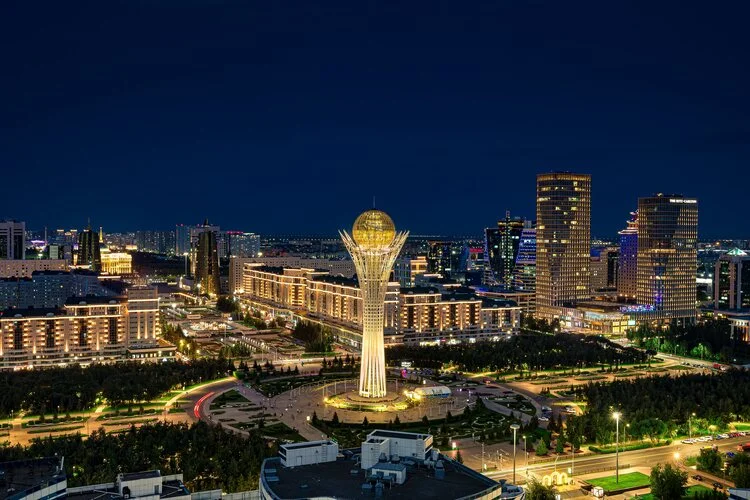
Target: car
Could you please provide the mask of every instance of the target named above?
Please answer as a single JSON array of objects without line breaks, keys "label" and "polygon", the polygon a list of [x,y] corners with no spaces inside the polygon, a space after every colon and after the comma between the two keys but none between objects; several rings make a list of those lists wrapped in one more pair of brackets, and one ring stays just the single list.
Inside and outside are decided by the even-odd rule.
[{"label": "car", "polygon": [[541,416],[543,417],[539,417],[538,420],[540,422],[549,422],[549,418],[545,416]]},{"label": "car", "polygon": [[683,442],[681,443],[686,444],[693,444],[697,441],[694,439],[686,439],[681,441]]},{"label": "car", "polygon": [[732,459],[730,458],[734,458],[736,455],[735,453],[730,451],[731,452],[726,452],[726,457]]},{"label": "car", "polygon": [[717,482],[713,482],[712,485],[715,488],[719,490],[723,490],[724,489],[724,485],[721,483]]},{"label": "car", "polygon": [[703,479],[702,475],[696,474],[691,477],[696,481],[702,481]]},{"label": "car", "polygon": [[729,434],[725,433],[718,435],[723,439],[727,439],[731,436]]}]

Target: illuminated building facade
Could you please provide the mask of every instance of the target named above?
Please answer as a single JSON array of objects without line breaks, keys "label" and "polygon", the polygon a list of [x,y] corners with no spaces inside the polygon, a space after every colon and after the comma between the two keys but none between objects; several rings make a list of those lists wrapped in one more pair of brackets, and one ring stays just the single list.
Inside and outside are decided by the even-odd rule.
[{"label": "illuminated building facade", "polygon": [[340,232],[343,241],[354,261],[363,301],[363,322],[361,367],[359,387],[359,396],[369,398],[380,398],[386,396],[386,378],[383,331],[385,298],[393,264],[407,237],[409,232],[397,233],[390,217],[382,211],[372,209],[364,212],[355,220],[351,236],[344,231]]},{"label": "illuminated building facade", "polygon": [[12,278],[31,277],[34,272],[43,271],[67,271],[69,266],[67,261],[63,259],[28,259],[26,260],[0,260],[0,278]]},{"label": "illuminated building facade", "polygon": [[119,275],[132,274],[132,256],[125,252],[112,252],[108,249],[105,248],[101,250],[101,271],[113,275]]},{"label": "illuminated building facade", "polygon": [[101,258],[99,233],[90,229],[90,227],[78,234],[78,254],[77,265],[85,267],[92,271],[101,271]]},{"label": "illuminated building facade", "polygon": [[693,322],[696,317],[697,236],[698,222],[698,205],[697,200],[678,195],[669,195],[660,194],[650,197],[639,198],[638,217],[637,303],[654,308],[644,319],[659,323],[666,323],[675,320],[682,322]]},{"label": "illuminated building facade", "polygon": [[254,233],[250,233],[239,231],[226,231],[224,234],[228,256],[241,257],[256,257],[260,251],[260,236]]},{"label": "illuminated building facade", "polygon": [[219,260],[217,242],[217,234],[206,221],[203,227],[205,230],[199,233],[195,253],[196,258],[195,269],[195,282],[199,293],[214,296],[220,294],[220,281]]},{"label": "illuminated building facade", "polygon": [[177,224],[175,228],[175,234],[174,238],[175,240],[175,255],[179,256],[183,256],[190,253],[191,245],[190,232],[192,228],[189,226],[182,224]]},{"label": "illuminated building facade", "polygon": [[592,293],[596,291],[616,290],[617,285],[619,258],[619,248],[607,247],[592,250],[591,261],[591,289]]},{"label": "illuminated building facade", "polygon": [[573,305],[577,302],[589,298],[590,291],[591,175],[563,172],[559,173],[539,174],[537,178],[536,274],[536,301],[537,317],[551,319],[557,315],[560,307]]},{"label": "illuminated building facade", "polygon": [[442,293],[431,287],[401,288],[398,307],[399,319],[399,332],[405,344],[430,344],[468,342],[496,339],[501,335],[514,333],[519,328],[521,309],[514,302],[480,297],[468,290],[460,290],[447,293]]},{"label": "illuminated building facade", "polygon": [[402,287],[408,287],[415,286],[416,276],[427,273],[427,260],[425,256],[418,256],[416,257],[402,257],[397,259],[394,264],[394,280],[399,282]]},{"label": "illuminated building facade", "polygon": [[720,257],[715,264],[714,281],[714,300],[715,308],[721,310],[750,310],[750,257],[745,251],[735,248]]},{"label": "illuminated building facade", "polygon": [[498,221],[498,228],[485,228],[485,255],[490,273],[486,273],[485,284],[496,284],[501,285],[510,290],[513,285],[513,275],[525,221],[518,219],[511,219],[510,212],[506,212],[505,219]]},{"label": "illuminated building facade", "polygon": [[25,259],[26,238],[25,231],[25,222],[10,220],[0,221],[0,260],[21,260]]},{"label": "illuminated building facade", "polygon": [[[0,369],[13,369],[64,365],[73,363],[84,364],[95,362],[116,362],[132,358],[161,360],[174,357],[175,347],[162,340],[159,322],[158,302],[155,289],[148,287],[129,289],[126,297],[103,297],[89,296],[68,298],[62,307],[42,308],[7,309],[0,314]],[[136,332],[141,332],[140,339]]]},{"label": "illuminated building facade", "polygon": [[450,241],[428,241],[427,268],[427,273],[433,273],[440,274],[445,277],[449,277],[453,271],[454,273],[460,270],[461,245]]},{"label": "illuminated building facade", "polygon": [[620,239],[619,263],[617,285],[618,295],[626,299],[635,300],[637,293],[637,285],[638,275],[637,271],[638,255],[638,212],[631,212],[631,219],[627,221],[627,227],[619,232]]},{"label": "illuminated building facade", "polygon": [[536,228],[532,226],[531,222],[527,221],[520,237],[519,248],[515,263],[513,277],[515,289],[522,292],[534,292],[536,288]]}]

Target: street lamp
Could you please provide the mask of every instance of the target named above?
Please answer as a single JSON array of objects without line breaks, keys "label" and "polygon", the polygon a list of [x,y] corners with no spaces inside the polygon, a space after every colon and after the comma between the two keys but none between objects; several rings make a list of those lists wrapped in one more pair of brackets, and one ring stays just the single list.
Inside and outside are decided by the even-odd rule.
[{"label": "street lamp", "polygon": [[680,457],[680,453],[675,451],[673,455],[675,462],[678,462]]},{"label": "street lamp", "polygon": [[616,422],[616,484],[619,484],[619,422],[621,414],[618,412],[614,412],[613,417]]},{"label": "street lamp", "polygon": [[523,435],[522,438],[524,441],[525,462],[526,475],[528,479],[528,456],[527,439],[526,435]]},{"label": "street lamp", "polygon": [[520,427],[518,424],[513,424],[509,427],[513,430],[513,484],[516,484],[516,452],[517,432]]},{"label": "street lamp", "polygon": [[689,417],[689,437],[692,441],[692,424],[691,422],[693,417],[695,417],[695,413],[693,412]]}]

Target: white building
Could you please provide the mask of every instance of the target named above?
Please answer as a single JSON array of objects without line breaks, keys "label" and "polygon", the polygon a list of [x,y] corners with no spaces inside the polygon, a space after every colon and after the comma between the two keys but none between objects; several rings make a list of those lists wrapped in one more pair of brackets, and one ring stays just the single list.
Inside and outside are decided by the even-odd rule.
[{"label": "white building", "polygon": [[335,461],[338,455],[338,443],[328,440],[315,441],[286,444],[279,446],[279,455],[284,466],[289,467],[316,464]]},{"label": "white building", "polygon": [[429,434],[419,434],[406,432],[383,430],[374,430],[367,436],[367,440],[362,443],[361,454],[361,469],[369,469],[378,464],[383,454],[388,461],[393,455],[404,458],[409,457],[422,461],[430,457],[434,438]]}]

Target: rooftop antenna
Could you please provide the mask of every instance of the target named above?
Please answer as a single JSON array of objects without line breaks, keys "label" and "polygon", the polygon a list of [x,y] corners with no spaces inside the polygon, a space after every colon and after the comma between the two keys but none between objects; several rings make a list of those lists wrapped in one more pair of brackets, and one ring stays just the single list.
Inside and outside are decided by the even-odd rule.
[{"label": "rooftop antenna", "polygon": [[90,215],[87,219],[87,226],[88,230],[91,230],[90,217]]},{"label": "rooftop antenna", "polygon": [[373,206],[372,204],[373,209],[376,209],[376,199],[374,194],[373,197]]}]

